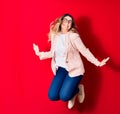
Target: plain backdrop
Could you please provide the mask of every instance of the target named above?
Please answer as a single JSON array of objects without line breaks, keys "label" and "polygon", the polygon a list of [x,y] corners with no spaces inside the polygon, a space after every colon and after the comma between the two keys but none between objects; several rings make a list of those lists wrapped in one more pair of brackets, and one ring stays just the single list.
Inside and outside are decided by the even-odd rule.
[{"label": "plain backdrop", "polygon": [[[120,114],[120,1],[118,0],[52,0],[42,0],[44,1],[36,0],[1,0],[0,3],[0,114],[62,114]],[[48,42],[48,35],[50,23],[58,17],[65,13],[70,13],[75,19],[76,24],[81,37],[84,43],[99,60],[101,60],[109,56],[110,58],[109,62],[103,67],[97,67],[90,63],[83,57],[82,57],[85,66],[86,72],[82,81],[85,87],[85,91],[86,95],[85,100],[83,104],[79,104],[77,98],[75,106],[72,110],[67,109],[67,103],[62,101],[50,101],[48,97],[48,92],[53,76],[50,63],[51,59],[40,61],[38,57],[35,54],[32,47],[33,43],[36,43],[39,47],[41,51],[49,51],[50,47],[50,42]]]}]

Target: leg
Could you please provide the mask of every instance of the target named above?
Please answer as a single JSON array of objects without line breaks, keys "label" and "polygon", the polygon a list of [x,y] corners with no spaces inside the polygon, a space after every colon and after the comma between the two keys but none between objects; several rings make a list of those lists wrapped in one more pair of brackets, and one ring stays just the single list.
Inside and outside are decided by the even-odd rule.
[{"label": "leg", "polygon": [[60,98],[59,97],[59,93],[65,78],[67,73],[69,73],[63,68],[59,67],[56,73],[56,74],[53,79],[48,93],[48,97],[52,100],[59,100]]},{"label": "leg", "polygon": [[78,86],[83,76],[82,75],[75,77],[71,77],[68,75],[67,75],[63,83],[62,87],[60,91],[60,99],[64,101],[67,101],[73,98],[79,91],[79,90]]}]

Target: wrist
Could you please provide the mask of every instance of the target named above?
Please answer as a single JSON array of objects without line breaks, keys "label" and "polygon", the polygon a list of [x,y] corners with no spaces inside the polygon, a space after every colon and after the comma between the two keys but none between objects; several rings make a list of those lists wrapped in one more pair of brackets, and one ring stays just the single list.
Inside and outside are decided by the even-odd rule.
[{"label": "wrist", "polygon": [[40,56],[40,52],[38,50],[36,53],[37,56]]}]

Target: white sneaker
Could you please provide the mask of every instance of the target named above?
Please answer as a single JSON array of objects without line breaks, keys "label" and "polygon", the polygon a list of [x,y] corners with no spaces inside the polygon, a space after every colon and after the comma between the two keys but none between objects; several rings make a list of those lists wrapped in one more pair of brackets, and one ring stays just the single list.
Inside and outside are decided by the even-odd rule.
[{"label": "white sneaker", "polygon": [[72,99],[68,101],[68,109],[70,109],[74,106],[76,97],[78,95],[75,95]]},{"label": "white sneaker", "polygon": [[83,103],[85,97],[84,86],[85,85],[81,84],[77,87],[79,88],[78,99],[80,103]]}]

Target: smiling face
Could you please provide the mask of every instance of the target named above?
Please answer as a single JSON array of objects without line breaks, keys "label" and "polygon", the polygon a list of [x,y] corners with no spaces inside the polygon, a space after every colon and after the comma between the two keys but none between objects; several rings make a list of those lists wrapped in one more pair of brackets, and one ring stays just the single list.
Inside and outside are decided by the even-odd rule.
[{"label": "smiling face", "polygon": [[69,31],[71,29],[72,23],[72,18],[69,16],[65,16],[62,21],[61,26],[61,31],[65,33]]}]

